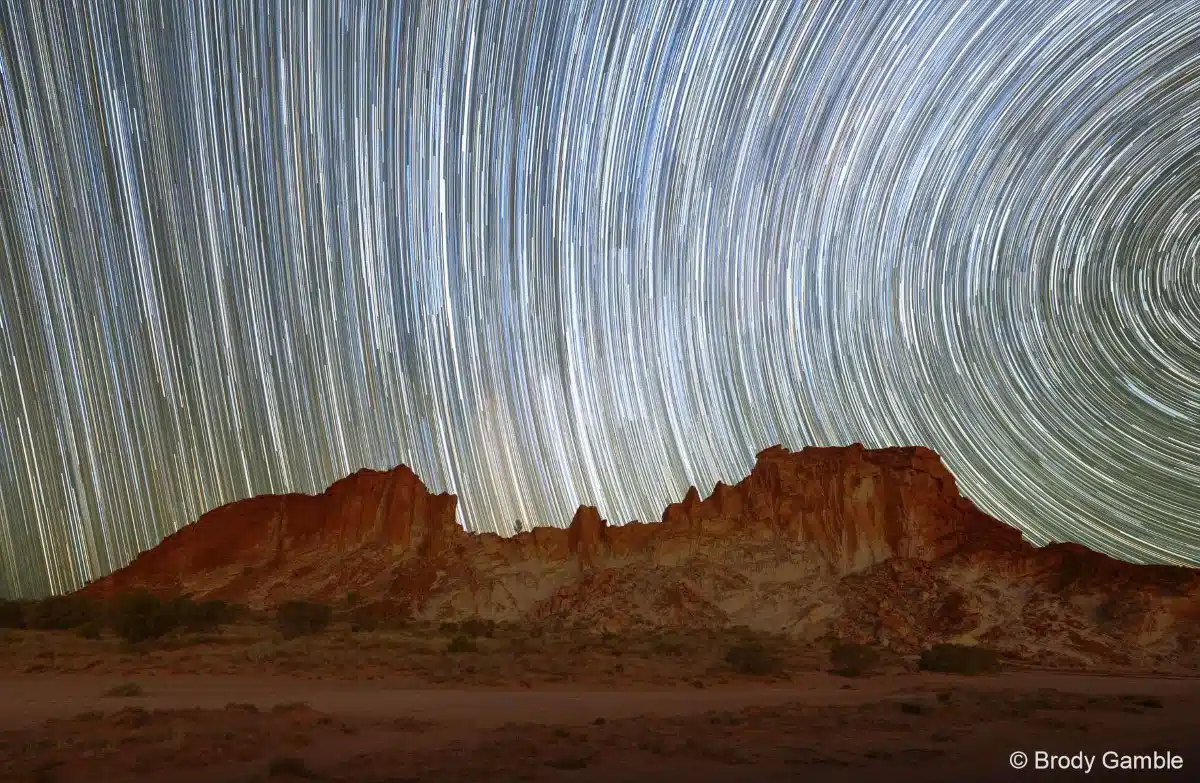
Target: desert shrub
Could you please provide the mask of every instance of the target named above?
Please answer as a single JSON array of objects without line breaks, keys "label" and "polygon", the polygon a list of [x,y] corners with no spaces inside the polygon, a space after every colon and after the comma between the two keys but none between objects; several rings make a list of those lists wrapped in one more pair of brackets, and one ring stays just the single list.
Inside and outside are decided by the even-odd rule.
[{"label": "desert shrub", "polygon": [[209,600],[197,602],[187,597],[177,597],[170,600],[164,607],[164,611],[171,615],[176,626],[195,633],[210,633],[233,621],[237,614],[237,608],[221,600]]},{"label": "desert shrub", "polygon": [[25,619],[26,627],[41,630],[71,630],[99,617],[101,612],[98,603],[93,599],[75,595],[49,597],[32,603],[28,608]]},{"label": "desert shrub", "polygon": [[458,632],[469,637],[493,637],[495,633],[495,629],[496,625],[494,621],[476,618],[472,618],[458,624]]},{"label": "desert shrub", "polygon": [[655,654],[670,657],[680,657],[684,655],[686,651],[685,645],[680,642],[671,640],[660,639],[653,642],[652,649]]},{"label": "desert shrub", "polygon": [[332,619],[332,610],[330,606],[315,601],[293,600],[282,603],[276,608],[275,625],[285,638],[294,638],[305,635],[317,634],[325,630]]},{"label": "desert shrub", "polygon": [[518,655],[524,655],[532,653],[542,649],[542,645],[535,640],[520,636],[513,636],[508,639],[507,644],[508,648],[514,653]]},{"label": "desert shrub", "polygon": [[259,714],[260,711],[256,704],[245,702],[228,702],[225,706],[224,710],[240,712],[251,714]]},{"label": "desert shrub", "polygon": [[274,642],[258,642],[248,646],[243,653],[245,660],[253,664],[260,664],[274,662],[282,657],[283,651],[278,643]]},{"label": "desert shrub", "polygon": [[103,696],[113,698],[129,698],[138,697],[144,695],[144,690],[137,682],[126,682],[111,688],[103,694]]},{"label": "desert shrub", "polygon": [[75,629],[75,633],[81,638],[94,640],[100,638],[103,630],[103,623],[97,619],[92,619]]},{"label": "desert shrub", "polygon": [[349,627],[354,632],[372,632],[378,629],[380,622],[380,618],[376,613],[368,609],[360,608],[351,612],[349,616]]},{"label": "desert shrub", "polygon": [[249,616],[249,610],[245,605],[234,602],[221,600],[219,601],[211,601],[201,602],[201,606],[212,604],[208,611],[219,613],[222,619],[222,624],[227,624],[236,622]]},{"label": "desert shrub", "polygon": [[773,653],[757,642],[745,642],[730,647],[725,656],[725,661],[735,672],[746,675],[763,676],[779,672],[782,668],[782,661]]},{"label": "desert shrub", "polygon": [[271,760],[268,764],[267,777],[278,777],[305,778],[314,776],[302,759],[295,757],[280,757]]},{"label": "desert shrub", "polygon": [[397,613],[393,614],[388,614],[380,616],[380,628],[388,630],[401,630],[409,627],[412,619],[410,614],[405,613]]},{"label": "desert shrub", "polygon": [[159,638],[177,627],[179,622],[178,611],[173,602],[164,602],[156,595],[144,590],[138,590],[125,593],[117,597],[110,608],[109,622],[114,632],[124,640],[135,643]]},{"label": "desert shrub", "polygon": [[833,645],[830,652],[830,660],[835,674],[848,677],[855,677],[867,674],[878,665],[880,657],[879,652],[874,648],[867,645],[852,643],[839,643]]},{"label": "desert shrub", "polygon": [[566,756],[568,757],[555,758],[544,761],[545,765],[556,769],[567,770],[576,770],[586,768],[589,764],[591,760],[589,756]]},{"label": "desert shrub", "polygon": [[412,621],[411,612],[404,608],[381,604],[377,604],[369,606],[363,606],[349,612],[347,618],[353,632],[392,631],[402,630],[409,627]]},{"label": "desert shrub", "polygon": [[452,653],[464,653],[477,651],[477,645],[473,638],[461,634],[452,638],[447,647],[447,652]]},{"label": "desert shrub", "polygon": [[11,600],[0,600],[0,628],[13,629],[22,629],[26,627],[26,607],[24,602]]},{"label": "desert shrub", "polygon": [[920,669],[927,671],[974,675],[997,671],[1000,667],[1000,654],[991,648],[953,644],[939,644],[922,652],[920,658]]}]

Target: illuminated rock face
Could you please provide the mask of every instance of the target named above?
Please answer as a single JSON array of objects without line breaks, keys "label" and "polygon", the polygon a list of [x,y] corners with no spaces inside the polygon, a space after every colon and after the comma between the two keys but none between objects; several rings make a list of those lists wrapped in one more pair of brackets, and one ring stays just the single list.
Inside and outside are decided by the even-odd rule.
[{"label": "illuminated rock face", "polygon": [[[386,472],[362,470],[333,484],[325,492],[314,496],[297,494],[255,497],[216,508],[137,557],[130,565],[84,588],[86,592],[106,596],[134,586],[195,595],[214,595],[258,603],[268,594],[283,597],[290,591],[302,596],[312,590],[314,580],[330,588],[355,554],[370,554],[380,559],[434,556],[464,533],[455,521],[456,497],[446,494],[432,496],[411,469],[404,466]],[[313,579],[298,578],[289,588],[289,580],[306,573]]]},{"label": "illuminated rock face", "polygon": [[1125,564],[1071,543],[1034,548],[1015,530],[983,513],[959,493],[954,479],[935,453],[922,447],[869,450],[857,444],[846,448],[810,448],[792,453],[778,445],[760,453],[750,474],[735,486],[718,483],[706,500],[692,487],[681,502],[667,506],[660,523],[609,526],[594,507],[580,506],[568,528],[539,527],[514,537],[467,533],[455,522],[456,497],[431,494],[409,467],[355,473],[317,494],[256,497],[214,509],[84,592],[105,597],[135,587],[264,606],[289,598],[339,600],[347,594],[433,620],[469,616],[581,625],[609,631],[639,625],[708,627],[733,624],[815,638],[829,634],[910,652],[940,641],[984,643],[1032,660],[1141,663],[1164,660],[1186,664],[1200,656],[1198,572],[1189,569]]}]

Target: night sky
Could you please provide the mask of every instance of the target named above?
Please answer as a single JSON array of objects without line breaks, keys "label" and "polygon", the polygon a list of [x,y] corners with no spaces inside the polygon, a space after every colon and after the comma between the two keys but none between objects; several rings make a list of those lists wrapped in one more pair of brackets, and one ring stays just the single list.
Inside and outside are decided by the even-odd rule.
[{"label": "night sky", "polygon": [[611,521],[654,520],[689,487],[741,479],[764,446],[925,444],[941,453],[966,495],[1037,542],[1071,540],[1136,561],[1200,563],[1200,0],[685,2],[141,2],[0,0],[0,594],[65,591],[114,568],[211,507],[259,493],[316,490],[359,468],[410,464],[434,491],[456,492],[467,528],[511,532],[513,523],[565,525],[579,503],[593,503]]}]

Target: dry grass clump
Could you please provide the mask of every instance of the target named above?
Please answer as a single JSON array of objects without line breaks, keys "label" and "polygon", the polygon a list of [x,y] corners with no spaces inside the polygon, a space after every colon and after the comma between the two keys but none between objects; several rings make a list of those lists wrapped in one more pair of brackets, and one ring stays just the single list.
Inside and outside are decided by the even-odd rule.
[{"label": "dry grass clump", "polygon": [[24,629],[26,626],[26,607],[24,602],[4,599],[0,599],[0,628],[9,629]]},{"label": "dry grass clump", "polygon": [[454,637],[447,646],[446,650],[450,653],[469,653],[478,651],[478,647],[473,638],[461,634]]},{"label": "dry grass clump", "polygon": [[144,690],[137,682],[125,682],[113,687],[105,692],[102,696],[113,698],[129,698],[138,697],[144,695]]},{"label": "dry grass clump", "polygon": [[837,642],[833,645],[830,651],[830,660],[834,673],[846,677],[855,677],[864,676],[872,672],[879,663],[880,659],[879,651],[869,645]]},{"label": "dry grass clump", "polygon": [[178,607],[147,591],[139,590],[119,595],[109,608],[109,623],[114,632],[124,640],[135,643],[158,638],[173,630],[179,625],[180,615]]},{"label": "dry grass clump", "polygon": [[295,757],[280,757],[271,760],[268,764],[267,771],[268,777],[294,777],[305,778],[312,777],[313,774],[302,759]]},{"label": "dry grass clump", "polygon": [[725,656],[725,661],[733,671],[739,674],[755,676],[767,676],[780,673],[783,668],[783,662],[776,654],[766,648],[762,643],[755,641],[746,641],[730,647]]},{"label": "dry grass clump", "polygon": [[285,638],[290,639],[301,636],[317,634],[325,630],[332,620],[332,608],[325,604],[313,601],[293,600],[282,603],[275,610],[275,626]]},{"label": "dry grass clump", "polygon": [[687,651],[686,646],[678,640],[670,639],[656,639],[653,643],[651,648],[653,653],[657,655],[669,657],[683,657]]},{"label": "dry grass clump", "polygon": [[920,658],[920,669],[926,671],[972,675],[996,672],[1000,669],[1000,654],[995,650],[983,647],[954,644],[938,644],[922,652]]},{"label": "dry grass clump", "polygon": [[98,619],[94,619],[87,622],[75,629],[75,634],[81,638],[92,640],[99,639],[102,635],[104,628],[104,623]]},{"label": "dry grass clump", "polygon": [[24,614],[24,627],[37,630],[72,630],[89,622],[101,618],[101,605],[93,599],[72,595],[63,596],[53,596],[26,604]]},{"label": "dry grass clump", "polygon": [[107,627],[125,641],[137,643],[158,638],[176,629],[200,633],[213,631],[237,618],[239,608],[221,601],[196,602],[186,597],[164,599],[146,590],[133,590],[104,603],[93,599],[74,595],[56,596],[33,602],[0,602],[0,627],[25,628],[36,630],[57,631],[73,630],[78,637],[91,640],[98,639]]},{"label": "dry grass clump", "polygon": [[378,614],[367,608],[360,607],[351,611],[347,619],[350,630],[355,633],[370,633],[379,630],[381,624]]},{"label": "dry grass clump", "polygon": [[172,611],[176,616],[180,627],[192,633],[210,633],[239,619],[245,612],[243,607],[220,600],[193,601],[186,598],[177,598],[172,600]]},{"label": "dry grass clump", "polygon": [[448,635],[452,634],[461,635],[472,638],[485,637],[491,638],[495,636],[498,627],[496,621],[471,618],[460,622],[442,622],[439,626],[439,632]]}]

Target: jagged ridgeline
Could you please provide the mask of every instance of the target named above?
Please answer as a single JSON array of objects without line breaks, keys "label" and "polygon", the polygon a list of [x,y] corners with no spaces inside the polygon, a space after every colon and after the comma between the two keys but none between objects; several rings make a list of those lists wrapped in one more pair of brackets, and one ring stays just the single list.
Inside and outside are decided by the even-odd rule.
[{"label": "jagged ridgeline", "polygon": [[737,625],[813,639],[827,635],[911,653],[944,642],[987,645],[1017,659],[1147,664],[1164,659],[1185,663],[1199,658],[1200,581],[1194,569],[1126,564],[1074,544],[1030,545],[1017,530],[983,513],[960,492],[938,455],[923,447],[869,450],[857,445],[843,448],[808,448],[794,453],[778,445],[760,453],[750,474],[735,485],[718,484],[706,500],[691,488],[682,502],[667,506],[659,523],[606,524],[594,507],[580,507],[568,528],[537,527],[510,538],[465,532],[455,521],[456,496],[431,493],[409,468],[357,472],[316,495],[290,494],[247,499],[212,510],[111,575],[84,588],[84,594],[107,598],[135,588],[264,607],[296,599],[339,601],[351,593],[359,603],[427,620],[480,619],[578,625],[617,631],[639,626],[720,627]]}]

